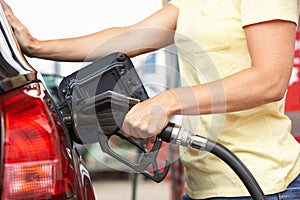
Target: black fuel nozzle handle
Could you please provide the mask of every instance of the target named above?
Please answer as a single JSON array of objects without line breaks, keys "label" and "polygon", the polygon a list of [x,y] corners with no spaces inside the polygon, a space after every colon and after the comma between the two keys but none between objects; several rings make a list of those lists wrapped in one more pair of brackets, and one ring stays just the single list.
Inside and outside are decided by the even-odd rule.
[{"label": "black fuel nozzle handle", "polygon": [[[133,106],[139,102],[139,100],[111,91],[107,91],[96,96],[92,99],[88,99],[81,103],[81,109],[77,117],[82,122],[84,127],[88,126],[92,116],[88,113],[96,113],[97,118],[98,130],[97,128],[98,141],[103,152],[108,154],[132,169],[142,174],[156,182],[161,182],[166,176],[168,172],[170,164],[168,160],[165,161],[165,165],[162,167],[158,165],[158,159],[157,157],[162,145],[162,138],[157,137],[150,151],[146,151],[141,143],[131,138],[124,137],[121,130],[122,124],[126,114]],[[138,159],[134,162],[133,162],[124,157],[110,147],[109,143],[110,139],[114,135],[122,139],[130,143],[134,146],[137,147],[140,152],[137,153]],[[85,133],[84,137],[88,137]]]},{"label": "black fuel nozzle handle", "polygon": [[[169,170],[169,166],[170,164],[168,160],[166,160],[163,169],[162,169],[158,166],[157,157],[162,144],[162,140],[158,138],[156,140],[150,152],[141,151],[140,154],[139,152],[140,157],[136,163],[128,160],[121,155],[119,154],[110,147],[109,142],[110,136],[109,136],[105,134],[99,134],[99,140],[100,146],[103,152],[108,154],[129,167],[135,171],[140,173],[142,174],[148,178],[158,183],[162,181],[166,176]],[[131,143],[132,143],[132,141],[127,139],[126,140]]]},{"label": "black fuel nozzle handle", "polygon": [[172,122],[169,122],[167,125],[157,137],[161,139],[161,140],[165,142],[170,143],[172,139],[172,133],[174,128],[176,124]]}]

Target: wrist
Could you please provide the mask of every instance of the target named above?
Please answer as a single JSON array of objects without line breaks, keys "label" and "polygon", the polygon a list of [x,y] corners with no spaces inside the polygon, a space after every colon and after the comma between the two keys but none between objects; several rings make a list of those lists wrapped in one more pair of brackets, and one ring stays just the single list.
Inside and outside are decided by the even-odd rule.
[{"label": "wrist", "polygon": [[200,92],[196,92],[197,90],[196,88],[192,87],[180,87],[182,88],[177,88],[170,90],[170,94],[171,93],[173,97],[171,98],[174,100],[170,100],[170,103],[172,107],[172,114],[175,115],[197,115],[201,114],[200,109],[199,100],[199,96],[198,96]]},{"label": "wrist", "polygon": [[27,44],[28,45],[22,46],[21,47],[22,49],[25,54],[30,57],[38,57],[39,52],[40,53],[42,48],[41,47],[41,42],[38,40],[34,38],[31,38]]},{"label": "wrist", "polygon": [[181,107],[180,102],[176,94],[173,90],[168,90],[164,92],[159,94],[157,97],[160,99],[161,105],[165,111],[168,116],[170,117],[174,115],[182,113],[181,112]]}]

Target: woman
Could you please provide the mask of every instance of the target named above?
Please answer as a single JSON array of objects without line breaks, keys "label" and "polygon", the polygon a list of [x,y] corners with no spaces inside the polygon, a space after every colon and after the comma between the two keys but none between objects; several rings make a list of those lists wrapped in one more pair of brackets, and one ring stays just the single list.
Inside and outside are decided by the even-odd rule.
[{"label": "woman", "polygon": [[[135,138],[153,141],[174,114],[197,116],[196,120],[184,119],[183,126],[187,126],[198,134],[209,134],[216,124],[221,132],[217,139],[239,157],[251,171],[269,199],[300,199],[300,147],[290,133],[290,121],[284,114],[284,98],[293,65],[295,35],[299,14],[299,0],[263,0],[173,0],[165,7],[138,23],[130,26],[109,28],[93,34],[75,38],[41,41],[31,36],[27,29],[13,14],[8,5],[2,2],[7,16],[23,51],[29,56],[62,61],[74,61],[93,60],[116,51],[126,52],[131,57],[161,48],[174,42],[177,47],[181,74],[184,86],[163,92],[148,100],[136,105],[126,116],[122,127],[126,135]],[[229,168],[213,155],[202,156],[201,152],[187,149],[181,157],[185,168],[186,194],[182,199],[243,199],[249,195],[242,183]],[[227,113],[223,119],[213,118],[219,113]]]}]

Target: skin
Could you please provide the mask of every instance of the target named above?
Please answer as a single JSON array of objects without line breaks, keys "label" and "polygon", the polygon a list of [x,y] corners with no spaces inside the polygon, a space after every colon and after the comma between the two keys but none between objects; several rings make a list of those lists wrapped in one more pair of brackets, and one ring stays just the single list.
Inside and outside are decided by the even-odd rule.
[{"label": "skin", "polygon": [[[277,101],[283,98],[287,89],[293,65],[296,28],[296,24],[292,22],[280,20],[274,20],[255,24],[244,27],[252,64],[251,68],[243,70],[235,74],[212,83],[173,89],[163,92],[150,99],[138,104],[132,108],[126,116],[123,125],[123,129],[127,136],[137,139],[154,141],[156,136],[167,124],[171,116],[180,114],[183,115],[196,115],[239,111],[256,107],[265,104]],[[96,33],[75,38],[42,41],[35,38],[30,34],[28,30],[14,15],[11,9],[5,2],[1,0],[4,10],[24,53],[29,56],[64,61],[74,61],[93,60],[113,52],[120,51],[126,53],[131,57],[161,48],[172,43],[179,10],[174,5],[168,5],[147,18],[136,24],[130,26],[109,28]],[[221,83],[226,96],[218,101],[212,101],[211,93],[217,93]],[[137,30],[154,30],[157,37],[153,37],[153,32],[149,31],[139,31]],[[139,42],[129,42],[137,38]],[[97,48],[100,44],[107,48]],[[126,40],[122,39],[124,33]],[[119,45],[121,41],[123,45]],[[106,46],[106,41],[109,41]],[[246,90],[243,88],[250,88]]]}]

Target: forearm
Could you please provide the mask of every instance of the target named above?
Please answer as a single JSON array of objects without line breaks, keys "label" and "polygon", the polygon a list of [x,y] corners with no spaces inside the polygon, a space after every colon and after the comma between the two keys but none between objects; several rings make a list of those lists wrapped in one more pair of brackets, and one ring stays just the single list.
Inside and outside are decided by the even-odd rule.
[{"label": "forearm", "polygon": [[75,38],[70,38],[53,40],[37,41],[31,45],[27,54],[30,56],[53,60],[66,61],[92,61],[111,53],[119,51],[125,53],[130,57],[133,57],[145,53],[159,49],[172,43],[173,41],[173,31],[154,28],[144,28],[142,29],[126,27],[113,27],[96,33]]},{"label": "forearm", "polygon": [[[163,104],[166,111],[170,116],[175,115],[195,115],[204,114],[221,113],[239,111],[253,108],[265,104],[280,100],[284,96],[288,83],[288,78],[281,76],[277,79],[264,76],[259,70],[249,68],[221,80],[210,83],[194,86],[173,89],[167,92],[159,98],[164,98],[165,100]],[[269,76],[270,72],[265,75]],[[287,69],[288,73],[291,70]]]},{"label": "forearm", "polygon": [[[96,33],[79,37],[73,38],[69,38],[53,40],[37,41],[30,47],[29,56],[36,57],[53,60],[68,61],[91,61],[104,56],[113,52],[120,51],[130,54],[135,47],[128,43],[124,45],[125,41],[129,41],[130,38],[127,38],[127,40],[121,41],[125,35],[125,37],[129,37],[130,34],[126,34],[126,27],[113,27]],[[141,53],[146,52],[146,49],[139,48],[139,51],[135,51],[135,53],[130,56],[134,56]]]}]

